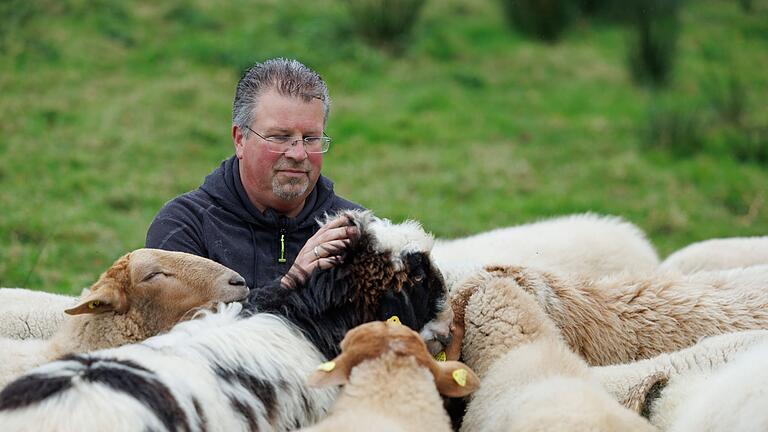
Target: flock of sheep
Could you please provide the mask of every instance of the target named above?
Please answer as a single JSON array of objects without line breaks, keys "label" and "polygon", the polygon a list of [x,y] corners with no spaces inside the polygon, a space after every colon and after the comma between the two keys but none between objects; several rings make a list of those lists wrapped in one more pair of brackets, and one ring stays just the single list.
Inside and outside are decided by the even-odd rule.
[{"label": "flock of sheep", "polygon": [[[271,286],[248,290],[238,274],[208,260],[180,253],[141,249],[122,257],[79,299],[18,289],[0,289],[0,424],[3,430],[185,430],[450,430],[459,426],[462,431],[755,431],[768,429],[766,377],[761,364],[768,359],[768,237],[724,239],[699,242],[675,253],[662,262],[639,228],[620,219],[586,214],[496,230],[461,239],[435,241],[415,222],[393,224],[363,211],[341,214],[360,229],[360,239],[350,246],[342,266],[317,272],[301,287]],[[463,361],[435,361],[441,349]],[[462,398],[466,404],[444,403],[441,397]]]}]

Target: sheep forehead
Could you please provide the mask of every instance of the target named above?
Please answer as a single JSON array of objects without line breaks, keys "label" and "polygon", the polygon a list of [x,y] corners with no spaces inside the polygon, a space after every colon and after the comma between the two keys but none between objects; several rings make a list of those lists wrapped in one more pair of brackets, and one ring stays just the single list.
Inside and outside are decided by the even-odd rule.
[{"label": "sheep forehead", "polygon": [[382,253],[389,252],[394,256],[401,256],[411,253],[416,253],[420,252],[427,253],[431,251],[434,241],[433,236],[425,232],[419,223],[415,221],[409,220],[399,224],[394,224],[386,219],[373,219],[370,223],[363,227],[376,240],[375,245],[376,251]]}]

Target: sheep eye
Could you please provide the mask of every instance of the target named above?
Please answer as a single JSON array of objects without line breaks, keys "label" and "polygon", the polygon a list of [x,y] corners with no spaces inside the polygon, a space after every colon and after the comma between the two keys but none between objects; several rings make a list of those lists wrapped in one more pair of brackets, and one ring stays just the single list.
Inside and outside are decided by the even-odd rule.
[{"label": "sheep eye", "polygon": [[155,277],[159,275],[164,275],[165,273],[161,271],[156,271],[158,272],[153,272],[149,274],[142,279],[142,283],[143,282],[150,280]]},{"label": "sheep eye", "polygon": [[425,276],[421,274],[413,276],[413,280],[416,282],[420,282],[424,280]]}]

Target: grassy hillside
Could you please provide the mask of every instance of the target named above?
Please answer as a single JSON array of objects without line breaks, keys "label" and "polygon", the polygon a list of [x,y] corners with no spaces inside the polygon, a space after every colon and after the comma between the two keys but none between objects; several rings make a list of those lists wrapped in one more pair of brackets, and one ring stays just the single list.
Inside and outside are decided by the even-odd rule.
[{"label": "grassy hillside", "polygon": [[[590,211],[620,215],[643,227],[663,255],[691,242],[712,237],[768,234],[768,159],[740,157],[733,144],[744,140],[768,152],[768,1],[754,1],[752,13],[746,15],[734,1],[716,0],[689,2],[683,10],[679,53],[671,87],[659,91],[632,84],[626,66],[626,30],[609,22],[581,19],[557,45],[540,44],[514,33],[503,20],[498,3],[492,0],[428,1],[409,42],[400,52],[368,46],[356,36],[343,1],[164,1],[6,0],[0,7],[0,284],[74,293],[94,280],[117,256],[142,245],[146,228],[160,206],[175,195],[193,188],[233,150],[229,136],[231,98],[240,72],[252,62],[275,56],[296,57],[320,72],[330,87],[333,103],[328,133],[334,140],[323,171],[336,182],[337,192],[391,219],[416,218],[438,236],[449,237],[566,213]],[[647,144],[652,111],[664,119],[682,117],[661,131],[678,131],[672,151]],[[731,106],[740,111],[737,121],[725,121]],[[697,151],[673,148],[696,142]]]}]

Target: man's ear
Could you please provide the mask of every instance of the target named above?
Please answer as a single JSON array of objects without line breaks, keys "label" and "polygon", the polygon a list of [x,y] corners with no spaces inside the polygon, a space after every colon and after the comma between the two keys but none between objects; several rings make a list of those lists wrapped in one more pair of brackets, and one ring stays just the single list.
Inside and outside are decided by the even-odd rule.
[{"label": "man's ear", "polygon": [[124,290],[123,288],[119,287],[117,283],[114,282],[100,285],[97,290],[93,290],[74,307],[63,311],[69,315],[90,314],[97,314],[107,312],[114,311],[120,314],[127,312],[128,305]]},{"label": "man's ear", "polygon": [[235,147],[236,155],[238,159],[242,159],[244,150],[245,141],[245,137],[241,128],[237,125],[233,123],[231,132],[232,136],[233,143]]},{"label": "man's ear", "polygon": [[328,362],[322,364],[308,377],[308,385],[311,387],[321,387],[334,386],[346,384],[352,367],[349,356],[342,353],[334,359]]},{"label": "man's ear", "polygon": [[435,380],[437,388],[440,394],[450,397],[462,397],[472,393],[480,387],[480,380],[472,370],[463,363],[456,361],[446,361],[444,362],[435,362],[438,366]]}]

